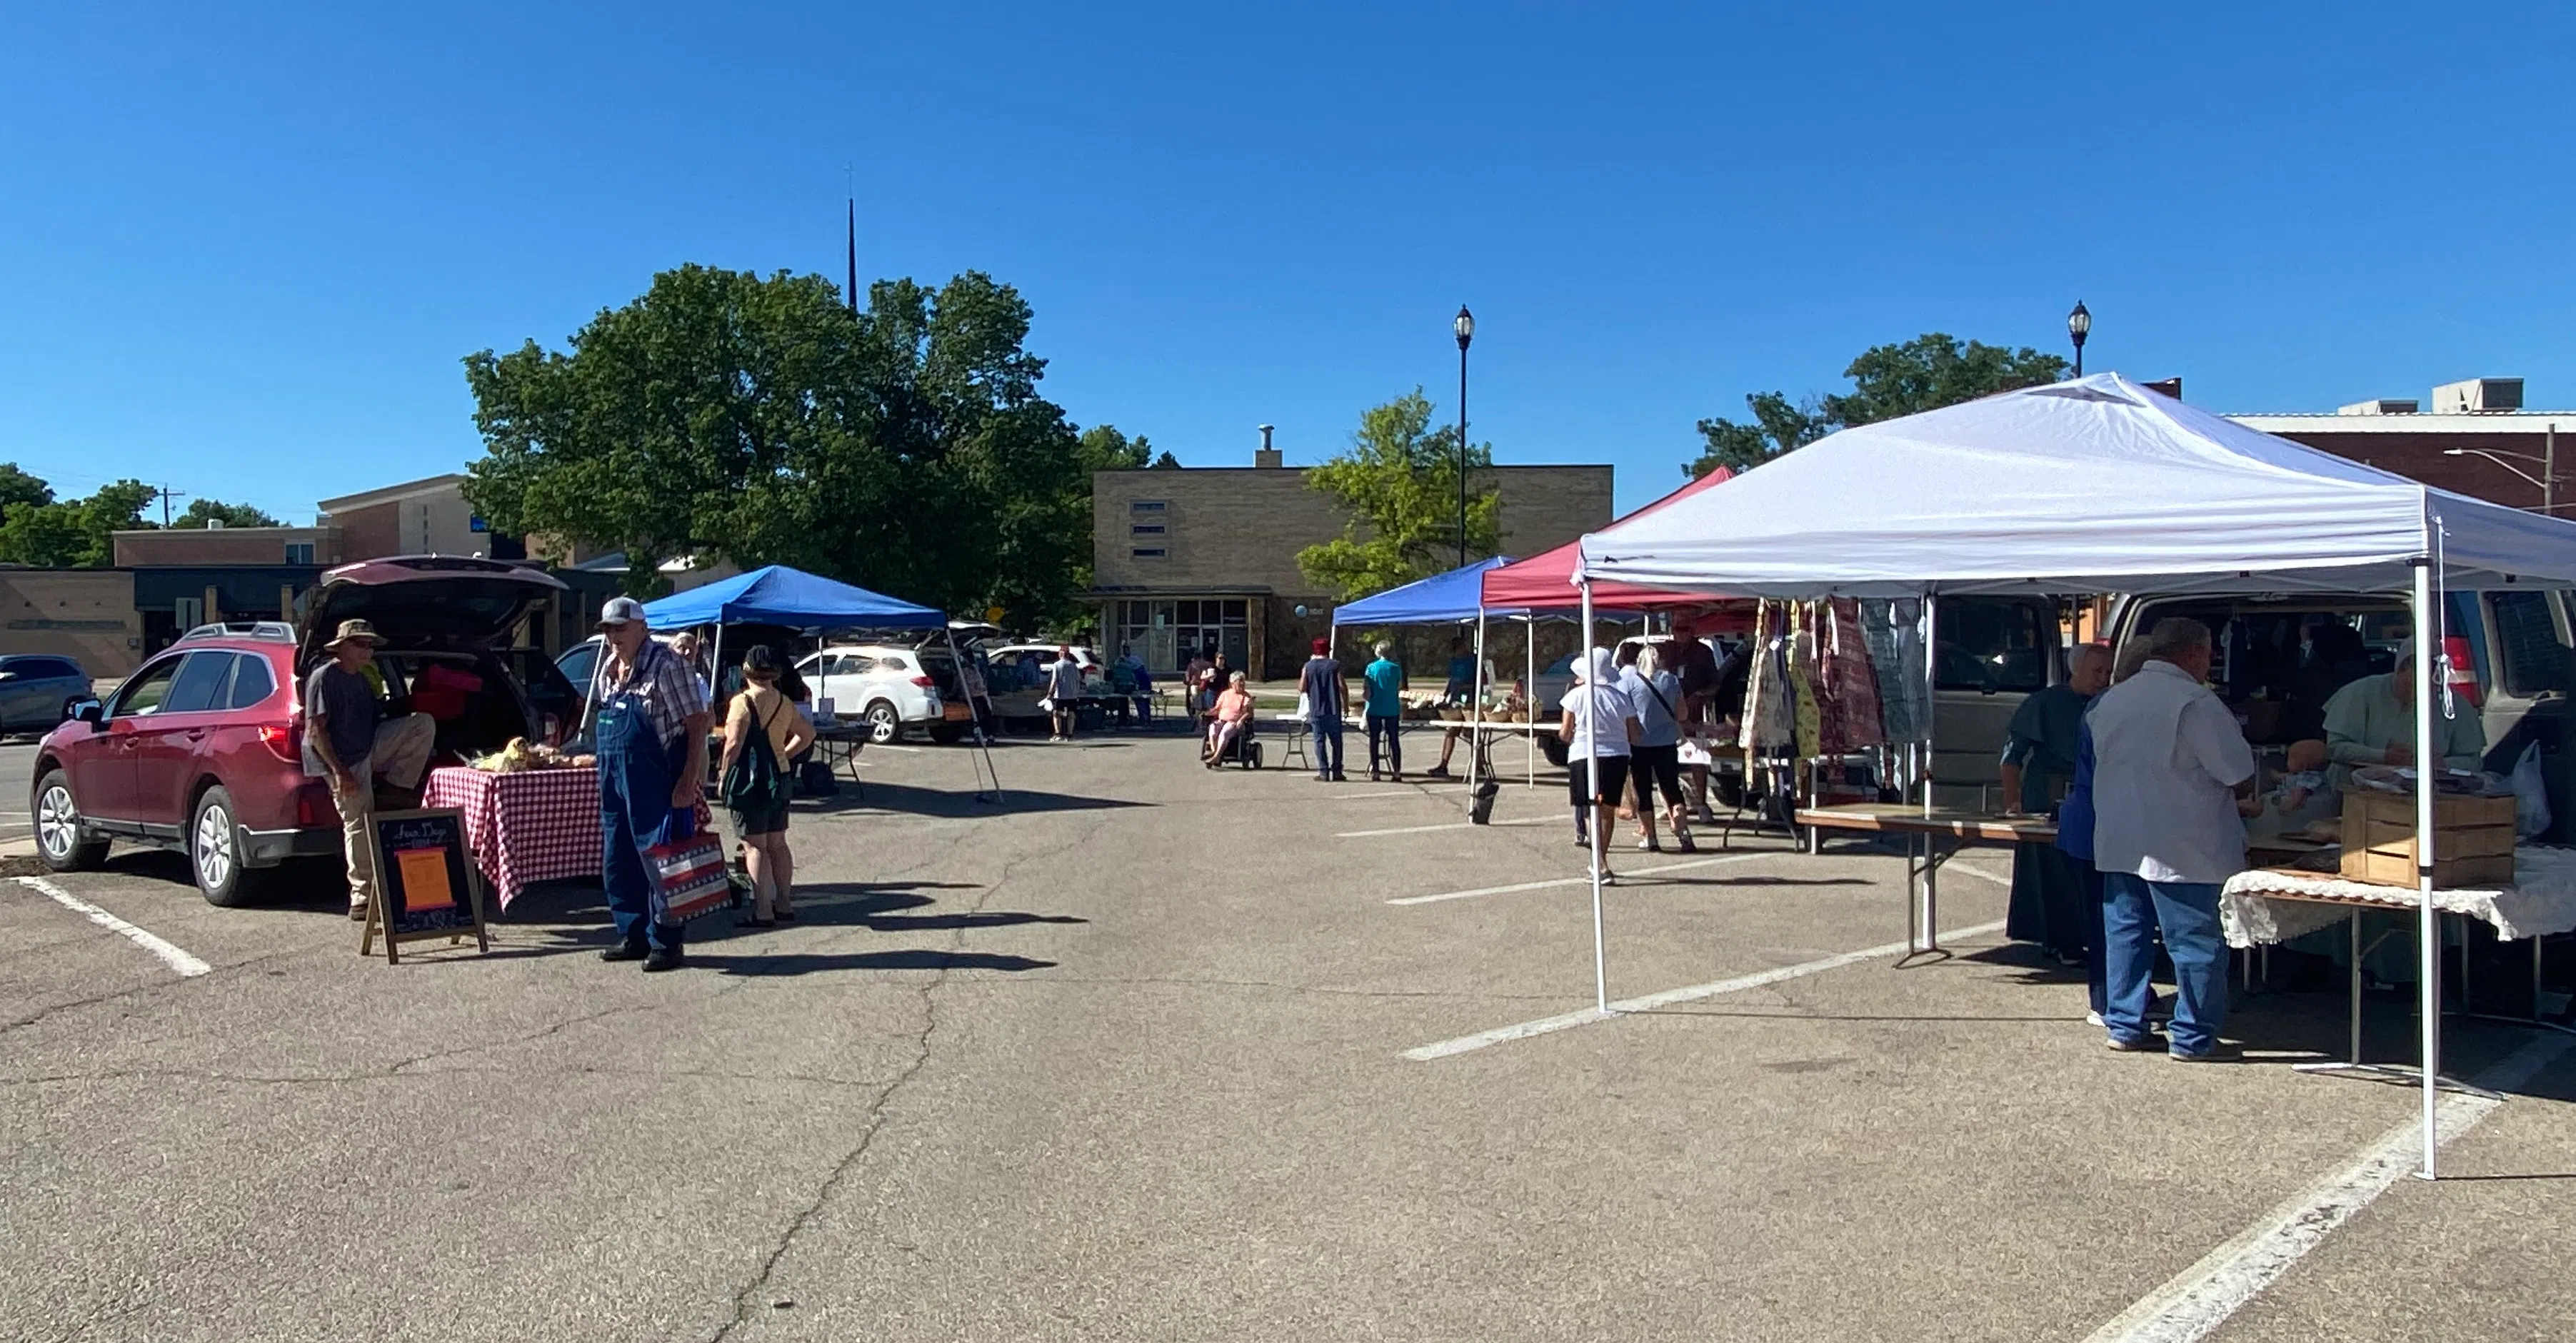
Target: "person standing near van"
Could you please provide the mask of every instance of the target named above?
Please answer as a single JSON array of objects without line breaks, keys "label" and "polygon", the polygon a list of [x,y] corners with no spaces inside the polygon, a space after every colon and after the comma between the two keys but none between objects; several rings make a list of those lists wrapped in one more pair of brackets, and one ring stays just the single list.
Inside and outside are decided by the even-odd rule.
[{"label": "person standing near van", "polygon": [[1369,755],[1369,777],[1372,782],[1380,781],[1381,736],[1384,740],[1385,765],[1395,782],[1402,782],[1400,731],[1403,707],[1402,694],[1407,682],[1402,666],[1392,659],[1393,644],[1381,641],[1374,645],[1375,659],[1364,668],[1364,713]]},{"label": "person standing near van", "polygon": [[436,724],[427,714],[414,713],[379,721],[376,687],[381,677],[369,677],[379,639],[368,621],[345,620],[324,649],[332,658],[314,669],[303,688],[305,765],[307,774],[326,778],[343,824],[351,919],[363,920],[376,887],[375,854],[370,822],[376,809],[375,788],[379,780],[407,793],[417,788],[433,750]]},{"label": "person standing near van", "polygon": [[603,605],[599,625],[606,646],[594,672],[590,698],[599,774],[603,851],[602,885],[619,941],[601,953],[606,961],[642,960],[646,972],[668,971],[684,964],[683,926],[659,924],[652,915],[653,879],[642,850],[669,837],[671,824],[679,815],[694,812],[702,798],[711,710],[695,669],[665,645],[650,639],[641,602],[620,596]]},{"label": "person standing near van", "polygon": [[1299,686],[1314,744],[1317,781],[1347,781],[1343,768],[1343,727],[1348,698],[1346,680],[1338,661],[1329,655],[1330,640],[1319,638],[1312,641],[1312,655],[1302,668]]},{"label": "person standing near van", "polygon": [[1067,645],[1059,645],[1056,660],[1045,667],[1054,730],[1050,741],[1070,741],[1074,738],[1077,718],[1076,710],[1083,693],[1083,673],[1081,665]]}]

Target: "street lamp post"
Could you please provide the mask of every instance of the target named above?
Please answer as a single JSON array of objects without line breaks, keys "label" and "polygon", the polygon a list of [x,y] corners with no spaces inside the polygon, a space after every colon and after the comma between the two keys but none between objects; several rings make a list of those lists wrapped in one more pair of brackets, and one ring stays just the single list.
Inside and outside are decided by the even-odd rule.
[{"label": "street lamp post", "polygon": [[1463,568],[1468,562],[1467,504],[1468,495],[1467,380],[1467,357],[1474,330],[1474,321],[1468,308],[1463,304],[1454,320],[1453,327],[1460,355],[1458,522],[1459,567]]},{"label": "street lamp post", "polygon": [[[2454,448],[2442,450],[2445,456],[2475,456],[2490,461],[2540,489],[2542,498],[2540,512],[2554,517],[2555,447],[2555,422],[2547,426],[2544,439],[2544,454],[2538,458],[2525,453],[2471,448]],[[2537,478],[2513,464],[2514,460],[2531,463],[2542,467],[2542,475]]]},{"label": "street lamp post", "polygon": [[2083,375],[2083,350],[2089,334],[2091,323],[2090,313],[2080,299],[2067,317],[2067,327],[2074,349],[2073,375],[2080,379]]}]

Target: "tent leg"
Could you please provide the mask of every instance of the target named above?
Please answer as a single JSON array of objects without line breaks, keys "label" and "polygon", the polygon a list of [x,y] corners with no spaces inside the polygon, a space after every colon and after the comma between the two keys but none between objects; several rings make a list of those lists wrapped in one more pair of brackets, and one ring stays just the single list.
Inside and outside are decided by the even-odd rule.
[{"label": "tent leg", "polygon": [[2442,649],[2436,626],[2438,594],[2432,568],[2433,524],[2428,516],[2425,527],[2425,554],[2416,558],[2413,579],[2412,621],[2417,650],[2412,669],[2416,724],[2416,848],[2419,901],[2419,1007],[2421,1038],[2422,1179],[2437,1179],[2437,1115],[2440,1066],[2440,952],[2438,920],[2434,899],[2434,791],[2430,771],[2441,766],[2434,747],[2433,716],[2438,706],[2432,668]]},{"label": "tent leg", "polygon": [[[1922,627],[1925,668],[1925,711],[1923,751],[1922,804],[1926,819],[1934,814],[1934,768],[1937,715],[1937,603],[1934,592],[1927,588],[1923,601]],[[1921,917],[1923,951],[1938,952],[1938,862],[1928,838],[1921,891]]]},{"label": "tent leg", "polygon": [[1523,685],[1523,697],[1530,730],[1525,736],[1525,761],[1528,774],[1528,786],[1536,788],[1535,763],[1538,753],[1535,746],[1540,709],[1536,698],[1535,675],[1535,629],[1536,615],[1524,616],[1525,656],[1527,665]]},{"label": "tent leg", "polygon": [[1586,734],[1587,783],[1592,792],[1584,816],[1589,835],[1590,880],[1596,972],[1596,1009],[1606,1014],[1609,1010],[1606,986],[1606,955],[1602,897],[1608,823],[1599,804],[1601,796],[1598,745],[1598,686],[1593,683],[1589,661],[1593,616],[1592,593],[1588,580],[1579,580],[1583,635],[1575,655],[1585,689],[1586,720],[1592,728]]},{"label": "tent leg", "polygon": [[719,622],[715,627],[709,666],[710,713],[720,733],[724,719],[715,701],[721,697],[721,656],[725,626]]},{"label": "tent leg", "polygon": [[970,769],[976,773],[976,798],[998,804],[1002,801],[1002,790],[989,748],[989,740],[984,729],[984,717],[978,711],[966,677],[966,664],[954,638],[953,629],[943,628],[961,692],[965,694],[974,741],[970,757]]}]

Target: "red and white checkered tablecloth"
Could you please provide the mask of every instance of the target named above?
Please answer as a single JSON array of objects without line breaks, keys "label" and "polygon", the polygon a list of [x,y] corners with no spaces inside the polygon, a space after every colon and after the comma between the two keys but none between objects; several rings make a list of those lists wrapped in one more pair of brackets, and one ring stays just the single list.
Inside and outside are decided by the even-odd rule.
[{"label": "red and white checkered tablecloth", "polygon": [[429,772],[422,793],[423,807],[459,809],[477,865],[503,910],[528,885],[543,881],[601,875],[602,850],[598,772],[591,768],[563,768],[500,773],[449,766]]}]

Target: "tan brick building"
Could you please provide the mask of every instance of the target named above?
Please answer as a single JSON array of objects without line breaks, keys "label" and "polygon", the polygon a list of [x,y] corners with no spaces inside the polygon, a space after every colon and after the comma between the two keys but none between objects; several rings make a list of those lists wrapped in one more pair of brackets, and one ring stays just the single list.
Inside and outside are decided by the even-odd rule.
[{"label": "tan brick building", "polygon": [[339,533],[327,527],[278,527],[154,529],[118,531],[112,534],[115,564],[122,568],[190,566],[332,566],[342,562]]},{"label": "tan brick building", "polygon": [[[1151,468],[1094,474],[1094,589],[1088,594],[1099,606],[1104,655],[1127,643],[1158,673],[1177,669],[1194,649],[1213,643],[1226,651],[1230,663],[1269,678],[1293,675],[1311,639],[1326,634],[1333,602],[1302,576],[1295,559],[1298,550],[1343,535],[1347,518],[1333,498],[1308,486],[1306,470],[1281,467],[1275,453],[1247,468]],[[1503,552],[1518,557],[1553,548],[1612,519],[1612,467],[1588,466],[1499,466],[1478,475],[1473,484],[1498,490]]]}]

